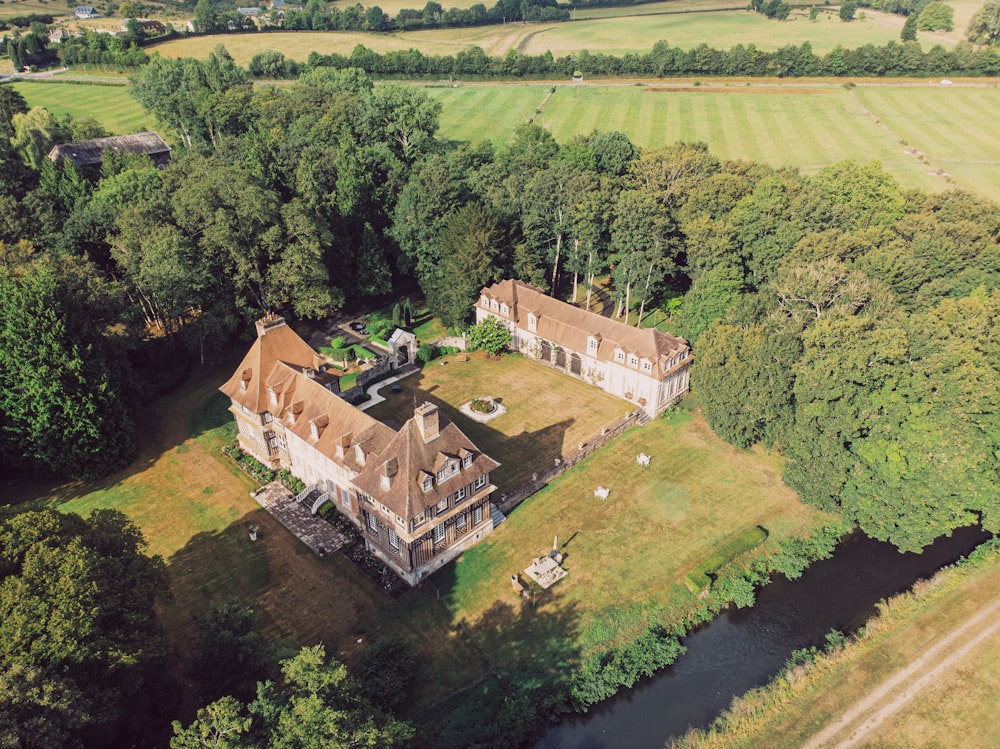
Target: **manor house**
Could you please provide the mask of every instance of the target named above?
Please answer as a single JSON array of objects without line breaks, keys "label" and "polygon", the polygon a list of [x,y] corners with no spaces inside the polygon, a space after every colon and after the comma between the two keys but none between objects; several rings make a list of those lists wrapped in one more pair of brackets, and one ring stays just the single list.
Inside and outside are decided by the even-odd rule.
[{"label": "manor house", "polygon": [[518,280],[505,280],[483,289],[475,311],[477,322],[491,316],[501,321],[512,333],[512,348],[635,404],[652,418],[689,389],[690,348],[686,341],[651,328],[636,328],[550,297],[536,287]]},{"label": "manor house", "polygon": [[337,377],[327,370],[326,362],[278,316],[268,316],[257,322],[257,338],[231,378],[219,389],[231,399],[230,410],[238,425],[240,447],[273,470],[287,469],[310,488],[299,497],[313,495],[313,508],[328,500],[359,527],[368,548],[412,586],[493,531],[490,497],[495,488],[489,476],[500,464],[483,453],[433,403],[424,402],[398,431],[391,428],[338,397]]}]

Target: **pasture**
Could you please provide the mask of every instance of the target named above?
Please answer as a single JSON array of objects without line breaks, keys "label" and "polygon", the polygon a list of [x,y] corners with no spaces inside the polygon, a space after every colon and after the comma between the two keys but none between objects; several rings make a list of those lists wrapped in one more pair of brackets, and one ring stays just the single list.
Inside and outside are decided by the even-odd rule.
[{"label": "pasture", "polygon": [[128,134],[157,128],[157,122],[154,116],[146,114],[139,103],[129,95],[127,85],[93,85],[70,83],[27,81],[18,81],[10,85],[23,95],[29,106],[42,106],[58,117],[70,115],[75,119],[92,117],[107,130],[114,134]]},{"label": "pasture", "polygon": [[[311,52],[349,54],[359,43],[378,52],[416,48],[427,54],[447,55],[477,45],[489,55],[501,56],[512,50],[535,55],[550,51],[555,55],[575,54],[584,49],[611,54],[649,51],[657,41],[666,40],[672,45],[691,49],[705,42],[718,49],[752,44],[763,50],[773,50],[789,44],[800,45],[808,40],[817,54],[824,54],[839,44],[852,49],[869,43],[880,46],[899,37],[904,18],[868,10],[866,20],[843,24],[832,11],[821,12],[819,20],[812,22],[799,13],[784,23],[768,19],[761,15],[740,10],[703,13],[628,16],[549,24],[524,24],[518,23],[462,29],[437,29],[379,34],[354,32],[278,32],[206,36],[168,41],[150,48],[170,57],[205,57],[218,44],[223,43],[239,64],[246,66],[255,53],[268,49],[281,50],[290,60],[305,61]],[[953,44],[955,39],[922,33],[924,43]]]}]

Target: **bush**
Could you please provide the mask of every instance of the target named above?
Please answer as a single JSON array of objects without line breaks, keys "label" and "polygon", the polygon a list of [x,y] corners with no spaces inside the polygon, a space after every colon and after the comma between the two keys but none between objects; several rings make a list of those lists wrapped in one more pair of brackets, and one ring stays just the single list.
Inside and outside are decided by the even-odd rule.
[{"label": "bush", "polygon": [[[768,533],[764,528],[757,526],[748,530],[732,541],[717,550],[687,575],[685,579],[688,586],[693,592],[699,592],[711,584],[712,578],[718,570],[741,554],[760,545],[767,537]],[[739,589],[740,598],[737,602],[740,607],[744,607],[746,599],[745,591]]]},{"label": "bush", "polygon": [[236,445],[223,446],[223,452],[229,457],[243,470],[255,480],[258,484],[263,485],[269,483],[274,480],[276,474],[250,455],[245,452]]},{"label": "bush", "polygon": [[491,316],[486,318],[469,329],[468,336],[469,348],[481,350],[490,355],[500,354],[510,346],[512,339],[511,333],[503,323]]},{"label": "bush", "polygon": [[283,469],[278,472],[277,477],[280,482],[288,489],[297,495],[305,489],[305,484],[291,473],[289,469]]},{"label": "bush", "polygon": [[417,354],[417,358],[422,362],[426,364],[427,363],[438,356],[438,348],[430,344],[422,344],[419,348]]},{"label": "bush", "polygon": [[360,673],[363,694],[374,704],[388,711],[393,711],[405,702],[408,696],[409,688],[415,677],[420,663],[419,657],[406,642],[398,638],[393,638],[376,643],[366,650],[362,657]]}]

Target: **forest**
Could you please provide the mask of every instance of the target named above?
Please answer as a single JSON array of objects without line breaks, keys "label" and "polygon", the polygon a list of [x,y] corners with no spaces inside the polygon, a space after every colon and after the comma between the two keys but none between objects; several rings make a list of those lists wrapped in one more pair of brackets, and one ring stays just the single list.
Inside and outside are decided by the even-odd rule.
[{"label": "forest", "polygon": [[[154,58],[132,78],[132,93],[178,139],[170,166],[160,171],[143,157],[109,155],[97,182],[45,156],[52,145],[104,134],[93,121],[60,120],[0,85],[0,465],[4,471],[78,479],[108,476],[134,458],[136,408],[184,376],[184,362],[212,360],[230,339],[265,311],[299,320],[320,319],[343,307],[418,284],[434,314],[452,329],[464,329],[480,287],[509,276],[525,279],[559,296],[581,295],[607,275],[618,315],[667,308],[694,349],[693,395],[717,434],[740,448],[762,443],[788,456],[785,479],[805,502],[835,512],[871,536],[914,551],[961,525],[1000,531],[1000,207],[957,190],[933,195],[905,190],[877,164],[842,163],[809,176],[756,163],[722,161],[696,142],[643,152],[618,132],[597,132],[559,144],[539,125],[521,125],[507,146],[443,142],[436,134],[440,106],[417,88],[373,81],[360,69],[313,68],[287,87],[257,87],[220,46],[207,60]],[[151,628],[149,598],[161,591],[156,562],[138,562],[143,543],[122,517],[97,517],[88,521],[24,516],[15,510],[0,522],[0,623],[31,618],[18,587],[53,548],[94,555],[88,569],[141,576],[144,599],[129,602],[135,621]],[[322,692],[329,708],[351,704],[351,728],[403,741],[409,729],[344,692],[345,676],[319,652],[302,651],[282,689],[270,685],[248,706],[213,703],[213,709],[265,736],[286,711]],[[129,733],[123,714],[71,711],[73,689],[86,691],[98,666],[79,664],[72,683],[59,676],[67,653],[21,650],[0,653],[0,677],[28,702],[44,700],[48,683],[62,685],[53,745],[71,745],[106,724]],[[121,666],[119,681],[96,688],[122,690],[153,673]],[[97,659],[126,652],[102,640]],[[124,550],[111,541],[115,527],[131,540]],[[151,643],[148,664],[163,656]],[[0,699],[0,711],[22,708]]]}]

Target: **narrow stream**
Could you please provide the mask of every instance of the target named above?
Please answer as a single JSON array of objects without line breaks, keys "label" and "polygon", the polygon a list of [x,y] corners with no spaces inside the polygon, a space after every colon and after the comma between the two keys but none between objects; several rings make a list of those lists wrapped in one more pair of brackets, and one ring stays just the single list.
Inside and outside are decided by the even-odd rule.
[{"label": "narrow stream", "polygon": [[733,697],[766,683],[783,667],[793,650],[823,643],[825,634],[834,628],[846,633],[856,631],[874,612],[877,601],[903,591],[962,556],[990,536],[978,528],[962,528],[924,550],[923,554],[900,554],[890,545],[856,534],[843,541],[830,559],[815,563],[798,580],[790,581],[780,575],[758,593],[756,606],[746,610],[730,610],[684,639],[687,652],[671,667],[592,709],[586,715],[570,717],[551,727],[533,749],[661,749],[668,738],[682,734],[692,727],[705,727],[731,704]]}]

